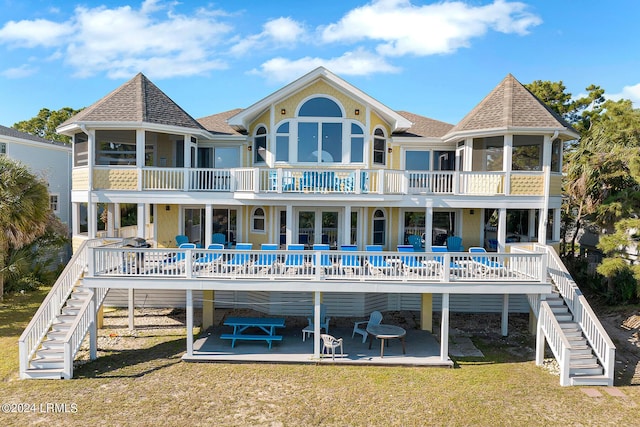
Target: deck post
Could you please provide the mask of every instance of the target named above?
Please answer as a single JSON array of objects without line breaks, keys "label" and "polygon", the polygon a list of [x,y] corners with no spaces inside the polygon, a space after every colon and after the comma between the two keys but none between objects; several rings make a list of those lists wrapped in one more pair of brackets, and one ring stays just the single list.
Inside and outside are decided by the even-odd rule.
[{"label": "deck post", "polygon": [[91,322],[89,326],[89,334],[90,356],[90,360],[95,360],[97,357],[97,312],[96,307],[97,303],[97,299],[95,290],[92,290],[91,301],[89,308],[92,317]]},{"label": "deck post", "polygon": [[321,294],[319,291],[315,291],[314,294],[314,359],[320,359],[320,324],[321,306],[320,308],[321,300]]},{"label": "deck post", "polygon": [[421,296],[421,330],[432,332],[433,330],[433,294],[428,293],[422,293]]},{"label": "deck post", "polygon": [[203,290],[202,315],[202,330],[205,330],[214,325],[215,311],[215,301],[214,303],[215,295],[215,291],[211,290]]},{"label": "deck post", "polygon": [[129,330],[133,330],[135,328],[134,319],[134,310],[135,306],[134,301],[134,289],[132,288],[128,290],[128,322]]},{"label": "deck post", "polygon": [[508,327],[509,305],[509,294],[504,294],[503,297],[503,302],[501,322],[501,334],[506,337],[508,334]]},{"label": "deck post", "polygon": [[445,292],[442,296],[441,323],[441,342],[440,359],[444,362],[448,360],[448,347],[449,325],[449,294]]},{"label": "deck post", "polygon": [[545,344],[546,344],[545,339],[545,335],[543,329],[542,320],[539,312],[538,317],[536,331],[536,353],[535,362],[537,366],[541,366],[544,364]]},{"label": "deck post", "polygon": [[187,349],[187,356],[193,356],[193,292],[191,289],[187,289],[186,292],[186,329],[187,335],[186,339]]}]

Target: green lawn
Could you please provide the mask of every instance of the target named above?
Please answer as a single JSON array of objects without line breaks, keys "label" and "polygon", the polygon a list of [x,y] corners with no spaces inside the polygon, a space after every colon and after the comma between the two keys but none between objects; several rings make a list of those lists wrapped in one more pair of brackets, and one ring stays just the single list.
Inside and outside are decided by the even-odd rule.
[{"label": "green lawn", "polygon": [[[376,367],[183,363],[180,358],[186,348],[183,334],[143,335],[131,339],[145,340],[145,350],[107,351],[99,359],[76,368],[74,380],[22,381],[17,379],[18,361],[17,339],[45,293],[38,292],[30,295],[7,297],[0,309],[0,403],[29,403],[40,413],[0,413],[0,425],[161,425],[263,425],[302,426],[325,425],[348,426],[501,425],[634,425],[639,419],[640,388],[636,387],[616,387],[627,397],[612,397],[600,386],[601,397],[589,397],[581,387],[560,387],[558,378],[537,367],[529,360],[506,362],[514,359],[498,352],[490,353],[482,361],[460,360],[456,369],[397,367]],[[47,413],[47,403],[66,404],[71,413]]]}]

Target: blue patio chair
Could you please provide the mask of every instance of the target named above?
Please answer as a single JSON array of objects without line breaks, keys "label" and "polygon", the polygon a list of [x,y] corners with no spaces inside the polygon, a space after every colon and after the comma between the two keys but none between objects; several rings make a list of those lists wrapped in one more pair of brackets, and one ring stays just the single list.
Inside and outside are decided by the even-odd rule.
[{"label": "blue patio chair", "polygon": [[[329,331],[329,325],[331,318],[326,316],[326,308],[325,304],[320,304],[320,320],[319,324],[321,331],[323,328],[327,334]],[[311,330],[315,330],[314,316],[306,318],[308,319],[308,326]]]},{"label": "blue patio chair", "polygon": [[[373,275],[390,274],[394,271],[394,266],[386,261],[383,256],[379,255],[367,255],[367,264],[369,271],[369,273]],[[364,249],[368,252],[382,252],[382,245],[367,245]]]},{"label": "blue patio chair", "polygon": [[[432,252],[437,253],[443,253],[449,252],[447,246],[432,246]],[[463,267],[455,262],[451,260],[449,266],[451,272],[462,271]],[[435,256],[433,260],[444,266],[445,261],[443,256]]]},{"label": "blue patio chair", "polygon": [[[269,272],[275,265],[278,258],[278,254],[268,253],[260,253],[257,260],[256,260],[253,265],[254,270],[259,270],[265,273]],[[278,244],[261,244],[261,250],[266,252],[270,251],[274,251],[278,250]]]},{"label": "blue patio chair", "polygon": [[[251,255],[246,253],[234,253],[223,265],[224,271],[227,272],[235,272],[233,273],[241,272],[244,266],[248,265],[251,259]],[[238,243],[236,246],[235,251],[250,251],[252,248],[252,243]]]},{"label": "blue patio chair", "polygon": [[[300,253],[288,253],[286,256],[283,267],[285,272],[289,274],[298,274],[304,270],[304,254]],[[304,251],[304,244],[289,244],[287,248],[288,251]]]},{"label": "blue patio chair", "polygon": [[408,235],[407,239],[409,243],[413,247],[415,252],[423,252],[424,250],[422,244],[422,240],[420,236],[416,235]]},{"label": "blue patio chair", "polygon": [[409,253],[415,253],[412,245],[398,245],[398,252],[402,253],[400,257],[404,274],[409,276],[413,273],[422,276],[439,274],[442,265],[439,262],[419,259],[416,255],[406,254]]},{"label": "blue patio chair", "polygon": [[499,242],[495,239],[489,239],[488,242],[488,249],[491,251],[497,251],[498,243]]},{"label": "blue patio chair", "polygon": [[449,236],[446,240],[446,242],[447,250],[451,252],[460,252],[464,251],[464,247],[462,245],[462,240],[460,237],[456,236]]},{"label": "blue patio chair", "polygon": [[[496,259],[495,255],[493,256],[471,256],[471,261],[479,272],[482,274],[496,273],[500,274],[506,272],[505,265],[493,259]],[[487,252],[484,248],[480,247],[469,247],[469,253],[476,254],[487,254]]]},{"label": "blue patio chair", "polygon": [[[343,274],[361,274],[362,270],[362,267],[359,255],[350,255],[342,254],[340,257],[340,269]],[[341,251],[357,251],[357,245],[341,245]]]},{"label": "blue patio chair", "polygon": [[212,236],[212,243],[218,244],[222,244],[224,247],[228,247],[228,244],[226,236],[224,233],[214,233]]},{"label": "blue patio chair", "polygon": [[[199,269],[209,268],[218,265],[222,262],[222,253],[218,252],[216,253],[206,253],[200,256],[194,260],[193,265],[195,268]],[[224,250],[224,245],[216,243],[212,243],[207,246],[207,250]]]},{"label": "blue patio chair", "polygon": [[[326,254],[321,254],[320,259],[318,259],[314,253],[314,265],[317,269],[319,267],[325,269],[329,269],[333,267],[333,263],[331,261],[330,256],[327,252]],[[313,251],[330,251],[330,245],[328,244],[313,244]]]},{"label": "blue patio chair", "polygon": [[184,235],[177,235],[175,236],[176,246],[179,247],[185,243],[189,243],[189,239],[188,236]]},{"label": "blue patio chair", "polygon": [[[171,271],[169,270],[178,271],[183,271],[185,266],[186,258],[186,252],[178,252],[173,254],[170,258],[164,260],[162,267],[162,271]],[[179,247],[179,249],[195,249],[196,245],[193,243],[182,243]]]},{"label": "blue patio chair", "polygon": [[302,234],[302,232],[299,236],[298,243],[303,245],[303,249],[305,249],[309,247],[309,235],[307,234]]}]

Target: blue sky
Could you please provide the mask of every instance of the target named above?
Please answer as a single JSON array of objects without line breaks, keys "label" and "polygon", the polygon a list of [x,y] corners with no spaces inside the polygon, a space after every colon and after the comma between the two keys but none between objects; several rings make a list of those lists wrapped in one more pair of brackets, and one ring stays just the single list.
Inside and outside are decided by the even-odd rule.
[{"label": "blue sky", "polygon": [[411,112],[455,124],[510,72],[522,83],[538,80],[562,81],[575,97],[592,83],[601,86],[612,99],[627,98],[640,103],[640,2],[633,0],[600,1],[508,0],[423,1],[418,0],[264,1],[175,1],[157,0],[85,1],[0,0],[0,124],[8,126],[36,115],[41,108],[84,107],[92,104],[141,71],[195,118],[250,105],[321,64],[390,108]]}]

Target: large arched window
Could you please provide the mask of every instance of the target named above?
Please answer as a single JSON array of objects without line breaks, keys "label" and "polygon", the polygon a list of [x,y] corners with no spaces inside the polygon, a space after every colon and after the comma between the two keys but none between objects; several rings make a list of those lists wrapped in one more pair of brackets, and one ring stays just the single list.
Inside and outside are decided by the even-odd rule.
[{"label": "large arched window", "polygon": [[385,245],[386,237],[386,219],[384,211],[379,209],[374,212],[373,219],[373,245]]},{"label": "large arched window", "polygon": [[260,126],[257,130],[254,139],[254,163],[265,163],[266,159],[266,152],[267,138],[266,134],[267,132],[265,126]]},{"label": "large arched window", "polygon": [[374,131],[373,156],[373,163],[380,165],[386,165],[386,139],[383,131],[379,128]]}]

